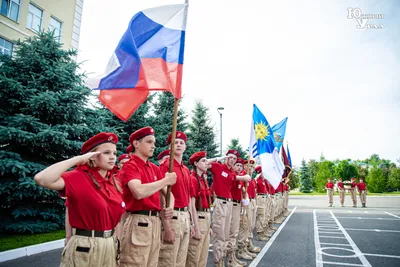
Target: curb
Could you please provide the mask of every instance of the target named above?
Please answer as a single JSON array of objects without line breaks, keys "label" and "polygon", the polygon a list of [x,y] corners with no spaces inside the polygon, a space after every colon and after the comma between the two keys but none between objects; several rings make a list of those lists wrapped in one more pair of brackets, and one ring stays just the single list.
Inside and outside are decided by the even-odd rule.
[{"label": "curb", "polygon": [[59,239],[61,240],[57,240],[39,244],[35,245],[28,246],[11,250],[0,252],[0,262],[3,262],[15,259],[22,257],[28,256],[44,252],[51,250],[62,248],[64,247],[64,240],[66,239]]}]

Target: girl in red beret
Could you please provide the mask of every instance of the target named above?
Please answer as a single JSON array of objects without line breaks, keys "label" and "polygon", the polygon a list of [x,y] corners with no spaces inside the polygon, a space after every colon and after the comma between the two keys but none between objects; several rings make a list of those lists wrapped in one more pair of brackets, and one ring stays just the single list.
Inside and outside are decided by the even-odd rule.
[{"label": "girl in red beret", "polygon": [[191,174],[191,203],[193,203],[192,212],[194,215],[195,235],[189,240],[189,245],[186,263],[186,266],[190,266],[197,267],[206,266],[210,241],[210,231],[211,217],[210,212],[211,198],[211,194],[205,174],[209,166],[206,157],[206,151],[201,151],[193,154],[190,158],[190,163],[193,167],[193,171]]},{"label": "girl in red beret", "polygon": [[[120,187],[115,178],[116,145],[119,138],[113,133],[98,133],[82,145],[82,155],[65,160],[52,165],[35,175],[34,179],[40,186],[50,189],[59,191],[59,195],[67,197],[69,221],[73,231],[72,236],[62,252],[61,266],[99,266],[110,267],[117,266],[119,241],[116,236],[124,209],[125,205],[122,199]],[[67,170],[76,166],[71,172]]]}]

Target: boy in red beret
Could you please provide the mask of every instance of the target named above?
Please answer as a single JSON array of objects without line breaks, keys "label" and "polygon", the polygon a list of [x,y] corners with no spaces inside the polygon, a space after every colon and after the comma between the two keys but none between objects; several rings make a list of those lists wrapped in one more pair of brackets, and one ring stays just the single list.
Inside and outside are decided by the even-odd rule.
[{"label": "boy in red beret", "polygon": [[129,214],[123,226],[123,233],[121,241],[121,254],[120,267],[137,266],[157,266],[160,251],[161,239],[161,224],[160,215],[166,218],[172,218],[172,208],[174,204],[174,198],[171,193],[171,200],[170,207],[164,207],[167,185],[173,185],[176,181],[176,173],[161,173],[156,165],[150,162],[149,158],[153,156],[156,140],[154,135],[155,133],[151,127],[144,127],[132,133],[129,139],[132,146],[133,155],[129,161],[125,163],[119,174],[123,189],[123,198],[126,204],[126,209]]},{"label": "boy in red beret", "polygon": [[[119,235],[119,225],[122,215],[125,211],[125,204],[122,199],[119,186],[115,179],[114,172],[115,168],[117,136],[113,133],[106,133],[102,132],[92,137],[81,146],[82,155],[54,164],[35,175],[35,182],[46,188],[59,191],[60,195],[68,199],[68,213],[73,235],[68,242],[62,255],[60,266],[112,266],[117,266],[117,235]],[[85,256],[78,258],[77,253]],[[66,171],[75,166],[74,170]]]},{"label": "boy in red beret", "polygon": [[121,169],[125,162],[129,161],[130,157],[128,154],[123,154],[119,156],[118,159],[118,169]]},{"label": "boy in red beret", "polygon": [[327,191],[328,199],[329,203],[329,207],[332,207],[333,205],[334,186],[334,184],[332,183],[330,178],[328,178],[328,182],[326,184],[325,188]]},{"label": "boy in red beret", "polygon": [[356,195],[357,183],[355,182],[355,178],[351,178],[351,185],[350,189],[349,189],[353,204],[353,207],[357,207],[357,193]]},{"label": "boy in red beret", "polygon": [[360,178],[358,185],[357,183],[357,188],[359,193],[361,204],[362,202],[362,207],[365,208],[366,206],[366,200],[367,190],[367,186],[365,182],[364,183],[363,178]]},{"label": "boy in red beret", "polygon": [[[224,157],[218,157],[208,160],[211,168],[210,170],[213,175],[213,187],[216,197],[214,202],[213,219],[213,223],[212,228],[214,236],[213,241],[213,260],[215,265],[220,266],[224,266],[224,259],[226,255],[229,237],[230,225],[232,217],[232,207],[233,207],[231,190],[235,180],[249,181],[251,179],[249,175],[240,176],[235,173],[232,168],[236,162],[239,155],[238,151],[234,150],[229,150]],[[225,163],[223,164],[218,161],[225,159]]]},{"label": "boy in red beret", "polygon": [[168,149],[163,151],[158,155],[157,159],[158,161],[159,166],[160,165],[170,157],[170,150]]},{"label": "boy in red beret", "polygon": [[[190,172],[186,165],[183,162],[183,154],[186,149],[186,144],[187,138],[186,134],[180,131],[176,131],[176,136],[174,144],[171,143],[172,139],[172,133],[170,133],[166,141],[170,149],[173,144],[174,147],[173,164],[173,172],[175,172],[177,176],[176,182],[171,188],[171,192],[174,196],[175,200],[173,215],[172,220],[162,220],[163,224],[163,241],[161,245],[161,249],[159,263],[159,267],[179,266],[184,267],[186,264],[186,260],[191,232],[194,231],[192,223],[194,214],[188,212],[191,211],[190,204],[190,197],[191,183]],[[169,160],[165,160],[159,167],[162,173],[169,171]]]}]

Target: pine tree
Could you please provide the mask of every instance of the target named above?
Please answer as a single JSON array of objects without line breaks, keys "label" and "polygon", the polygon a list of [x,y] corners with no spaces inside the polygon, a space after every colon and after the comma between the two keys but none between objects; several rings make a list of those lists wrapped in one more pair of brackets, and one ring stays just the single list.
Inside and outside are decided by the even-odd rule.
[{"label": "pine tree", "polygon": [[[155,161],[157,160],[157,155],[161,152],[168,148],[166,141],[168,136],[172,130],[172,126],[174,106],[174,97],[171,93],[167,92],[156,93],[158,99],[154,104],[154,120],[152,121],[150,126],[155,130],[156,144],[156,148],[152,160]],[[178,108],[177,131],[181,131],[186,133],[187,128],[187,124],[185,120],[187,116],[182,108]],[[183,159],[186,164],[190,156],[186,152]]]},{"label": "pine tree", "polygon": [[72,58],[76,55],[76,51],[66,51],[61,49],[61,44],[56,41],[51,33],[43,33],[23,41],[17,41],[14,57],[0,56],[0,102],[1,106],[0,117],[0,193],[1,213],[0,232],[42,232],[51,231],[64,227],[64,201],[59,197],[57,192],[42,188],[34,183],[33,176],[48,165],[71,157],[80,154],[80,148],[83,142],[100,130],[107,130],[99,119],[94,120],[96,112],[85,107],[91,92],[83,83],[84,74],[76,74],[79,66]]},{"label": "pine tree", "polygon": [[247,158],[248,156],[247,154],[239,142],[239,138],[233,138],[232,140],[231,138],[230,144],[228,146],[228,150],[233,149],[238,151],[241,158]]},{"label": "pine tree", "polygon": [[304,159],[303,159],[299,174],[300,186],[300,191],[304,193],[308,193],[312,192],[312,182],[309,168],[307,166]]},{"label": "pine tree", "polygon": [[210,124],[210,120],[209,109],[203,105],[202,101],[196,101],[192,113],[191,122],[189,123],[188,132],[187,153],[189,156],[198,151],[207,151],[207,157],[212,158],[217,155],[217,145],[215,141],[216,135],[214,129]]}]

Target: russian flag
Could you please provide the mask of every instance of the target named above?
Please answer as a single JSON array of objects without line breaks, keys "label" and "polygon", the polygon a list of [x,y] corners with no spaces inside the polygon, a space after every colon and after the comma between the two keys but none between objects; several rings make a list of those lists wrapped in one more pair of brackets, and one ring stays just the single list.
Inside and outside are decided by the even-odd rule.
[{"label": "russian flag", "polygon": [[178,4],[157,7],[141,11],[132,18],[128,28],[111,57],[103,74],[86,82],[90,88],[100,90],[99,99],[105,106],[121,119],[126,121],[147,98],[150,90],[162,90],[171,92],[179,100],[182,96],[181,86],[184,55],[185,32],[188,4]]}]

